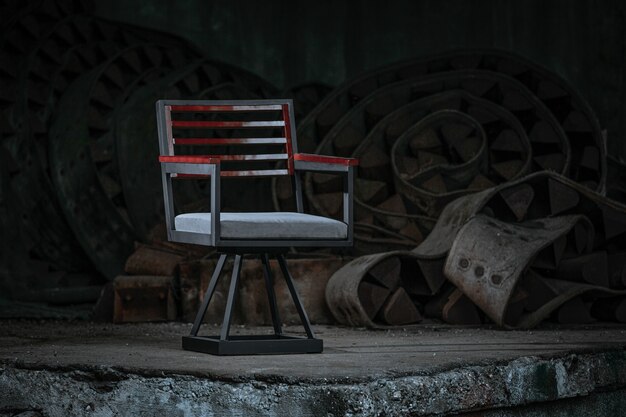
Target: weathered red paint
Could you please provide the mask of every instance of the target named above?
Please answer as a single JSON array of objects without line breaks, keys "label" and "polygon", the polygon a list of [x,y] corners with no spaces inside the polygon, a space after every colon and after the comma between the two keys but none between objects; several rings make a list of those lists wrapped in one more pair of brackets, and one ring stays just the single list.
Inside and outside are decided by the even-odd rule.
[{"label": "weathered red paint", "polygon": [[309,154],[298,153],[293,156],[294,160],[310,162],[329,164],[335,164],[347,166],[358,166],[359,162],[358,158],[345,158],[339,157]]},{"label": "weathered red paint", "polygon": [[[196,163],[214,163],[218,164],[222,161],[286,161],[287,168],[265,169],[222,170],[219,176],[228,177],[261,176],[293,175],[294,169],[292,157],[293,153],[291,117],[290,119],[289,104],[279,105],[177,105],[166,106],[166,119],[168,127],[168,136],[170,147],[170,151],[173,155],[173,145],[285,145],[285,152],[260,154],[218,155],[198,155],[162,156],[158,159],[161,162]],[[284,133],[283,137],[229,138],[202,137],[184,138],[174,138],[172,134],[172,128],[189,128],[226,129],[249,128],[274,128],[281,127]],[[200,120],[172,120],[172,113],[225,112],[255,112],[258,111],[281,111],[282,120],[228,121]],[[175,178],[205,178],[208,176],[193,174],[177,174]]]},{"label": "weathered red paint", "polygon": [[217,112],[222,111],[226,112],[235,111],[264,111],[281,110],[281,105],[171,105],[170,108],[172,112]]},{"label": "weathered red paint", "polygon": [[214,157],[208,156],[193,156],[185,155],[169,156],[165,156],[161,155],[159,158],[159,162],[180,163],[208,164],[220,164],[220,159]]}]

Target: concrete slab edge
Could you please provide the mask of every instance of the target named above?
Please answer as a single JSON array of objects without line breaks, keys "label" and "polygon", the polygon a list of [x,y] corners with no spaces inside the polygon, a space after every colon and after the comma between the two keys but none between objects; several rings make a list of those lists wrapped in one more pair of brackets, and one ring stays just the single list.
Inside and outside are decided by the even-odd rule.
[{"label": "concrete slab edge", "polygon": [[406,376],[359,383],[324,382],[274,383],[261,381],[225,382],[185,375],[145,376],[111,370],[100,372],[77,370],[26,369],[5,364],[0,365],[0,410],[37,410],[46,416],[105,416],[122,415],[145,416],[161,415],[176,416],[232,415],[251,416],[319,416],[440,415],[548,402],[626,388],[626,350],[617,350],[595,353],[570,354],[554,358],[524,357],[505,363],[461,367],[429,375]]}]

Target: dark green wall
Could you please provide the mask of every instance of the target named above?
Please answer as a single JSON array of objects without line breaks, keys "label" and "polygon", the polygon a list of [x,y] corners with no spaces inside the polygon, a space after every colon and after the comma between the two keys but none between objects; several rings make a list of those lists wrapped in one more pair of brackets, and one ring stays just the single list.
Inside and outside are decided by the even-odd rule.
[{"label": "dark green wall", "polygon": [[290,87],[304,82],[315,81],[335,85],[363,71],[399,60],[443,52],[455,48],[495,47],[516,52],[540,63],[565,77],[586,97],[609,132],[609,150],[626,157],[626,0],[456,0],[321,1],[167,0],[109,0],[96,2],[96,14],[103,17],[167,31],[183,36],[205,51],[210,57],[249,69],[281,87]]}]

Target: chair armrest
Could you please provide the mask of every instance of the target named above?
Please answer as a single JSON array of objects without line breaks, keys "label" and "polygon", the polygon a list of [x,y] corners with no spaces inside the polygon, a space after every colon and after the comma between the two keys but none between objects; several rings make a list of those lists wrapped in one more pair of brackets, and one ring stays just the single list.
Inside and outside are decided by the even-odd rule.
[{"label": "chair armrest", "polygon": [[220,235],[220,203],[221,199],[220,182],[220,159],[208,156],[178,155],[161,155],[158,159],[161,164],[165,199],[165,206],[166,220],[168,231],[168,238],[170,239],[178,233],[184,232],[178,232],[175,228],[175,216],[172,183],[171,185],[172,177],[186,177],[190,178],[205,177],[209,176],[211,185],[210,189],[211,195],[210,205],[211,219],[211,234],[210,239],[213,246],[219,241]]},{"label": "chair armrest", "polygon": [[219,169],[220,159],[212,157],[202,156],[191,156],[187,155],[171,156],[163,156],[159,156],[159,161],[165,170],[165,173],[191,175],[219,175]]},{"label": "chair armrest", "polygon": [[312,171],[336,173],[343,177],[343,222],[347,224],[348,228],[348,240],[352,243],[353,237],[353,205],[354,183],[355,170],[359,162],[357,158],[344,158],[340,157],[298,153],[293,156],[294,167],[296,171]]},{"label": "chair armrest", "polygon": [[346,172],[352,167],[358,166],[359,161],[355,158],[346,158],[330,156],[311,154],[298,153],[293,155],[294,163],[294,167],[296,170],[309,171],[323,171]]}]

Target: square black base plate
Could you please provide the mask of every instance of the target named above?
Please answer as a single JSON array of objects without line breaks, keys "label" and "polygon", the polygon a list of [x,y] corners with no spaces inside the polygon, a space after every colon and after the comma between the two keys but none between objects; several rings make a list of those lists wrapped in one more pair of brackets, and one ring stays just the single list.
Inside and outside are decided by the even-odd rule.
[{"label": "square black base plate", "polygon": [[227,340],[220,340],[218,336],[183,336],[182,341],[182,345],[183,349],[193,351],[218,355],[244,355],[267,354],[287,354],[310,353],[321,353],[323,350],[323,340],[281,335],[247,335],[245,336],[232,336]]}]

